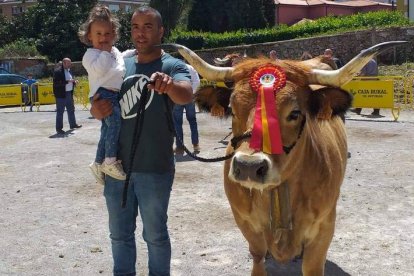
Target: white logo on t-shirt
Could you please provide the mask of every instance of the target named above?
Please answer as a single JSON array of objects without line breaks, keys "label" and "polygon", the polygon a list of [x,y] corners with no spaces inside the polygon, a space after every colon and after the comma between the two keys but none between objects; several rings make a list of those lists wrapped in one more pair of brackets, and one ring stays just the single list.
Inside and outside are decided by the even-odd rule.
[{"label": "white logo on t-shirt", "polygon": [[[136,82],[125,92],[119,102],[120,102],[121,111],[121,115],[123,119],[129,119],[133,118],[137,116],[136,112],[130,113],[133,108],[140,100],[143,89],[146,89],[145,85],[146,86],[149,80],[148,76],[140,74],[136,74],[128,77],[124,79],[124,83],[129,79],[133,78],[137,78]],[[144,109],[147,109],[151,103],[154,95],[154,90],[150,90],[147,98],[147,102]]]}]

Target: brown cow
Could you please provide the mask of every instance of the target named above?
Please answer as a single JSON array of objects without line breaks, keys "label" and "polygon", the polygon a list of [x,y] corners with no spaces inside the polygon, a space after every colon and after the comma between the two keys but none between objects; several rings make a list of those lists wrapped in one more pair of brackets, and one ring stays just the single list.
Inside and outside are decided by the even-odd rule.
[{"label": "brown cow", "polygon": [[[303,275],[323,275],[327,252],[334,233],[336,213],[336,205],[345,172],[347,159],[347,141],[344,123],[341,117],[351,105],[351,96],[339,87],[351,79],[370,59],[381,51],[404,42],[390,42],[379,44],[364,51],[340,69],[331,71],[319,70],[318,60],[296,61],[281,60],[273,61],[267,58],[246,59],[232,68],[215,67],[207,64],[192,51],[181,45],[176,45],[180,53],[201,75],[210,80],[234,80],[235,88],[230,98],[222,101],[215,95],[204,96],[198,95],[196,101],[207,109],[218,102],[225,110],[229,101],[233,113],[232,128],[234,139],[227,149],[228,154],[234,152],[233,157],[224,163],[224,187],[236,222],[249,244],[249,249],[253,259],[252,275],[266,275],[264,263],[265,257],[268,252],[279,262],[286,262],[299,255],[303,257],[302,269]],[[249,145],[255,112],[257,93],[251,90],[249,79],[253,71],[267,64],[273,64],[282,68],[286,75],[286,84],[275,96],[282,143],[286,152],[279,154],[267,154],[259,150],[253,150]],[[289,213],[281,218],[290,220],[286,227],[281,227],[278,221],[274,221],[275,190],[286,185],[288,198],[281,198],[280,202],[288,202]],[[317,85],[315,90],[311,89],[311,85]]]}]

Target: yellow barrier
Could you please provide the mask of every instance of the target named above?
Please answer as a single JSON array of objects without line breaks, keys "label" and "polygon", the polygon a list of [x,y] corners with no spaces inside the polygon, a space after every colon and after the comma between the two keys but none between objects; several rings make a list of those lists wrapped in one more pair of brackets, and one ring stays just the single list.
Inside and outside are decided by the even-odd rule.
[{"label": "yellow barrier", "polygon": [[404,101],[404,106],[407,107],[414,108],[414,100],[413,96],[414,84],[414,75],[412,76],[410,76],[404,79],[404,91],[405,93],[403,103]]},{"label": "yellow barrier", "polygon": [[52,104],[56,103],[56,101],[53,92],[53,85],[50,83],[37,83],[38,96],[38,100],[39,104]]},{"label": "yellow barrier", "polygon": [[75,100],[74,98],[75,102],[82,105],[84,110],[88,110],[89,100],[89,85],[88,81],[82,81],[77,84],[75,88],[74,94]]},{"label": "yellow barrier", "polygon": [[404,90],[397,90],[395,85],[397,81],[402,81],[405,79],[400,76],[379,76],[375,77],[357,77],[343,86],[342,89],[346,90],[353,95],[353,108],[387,108],[391,109],[395,121],[398,120],[400,109],[400,100],[401,96],[404,97]]},{"label": "yellow barrier", "polygon": [[200,79],[200,87],[208,86],[221,87],[227,88],[226,84],[223,82],[210,81],[206,79],[202,78],[204,79]]},{"label": "yellow barrier", "polygon": [[34,83],[30,85],[30,86],[24,83],[21,84],[23,96],[23,104],[21,107],[24,112],[26,111],[26,106],[30,104],[30,110],[31,112],[34,105],[36,107],[36,111],[39,111],[39,107],[40,107],[37,87],[37,83]]},{"label": "yellow barrier", "polygon": [[19,84],[14,84],[12,85],[0,85],[0,105],[23,105],[23,101],[22,86]]}]

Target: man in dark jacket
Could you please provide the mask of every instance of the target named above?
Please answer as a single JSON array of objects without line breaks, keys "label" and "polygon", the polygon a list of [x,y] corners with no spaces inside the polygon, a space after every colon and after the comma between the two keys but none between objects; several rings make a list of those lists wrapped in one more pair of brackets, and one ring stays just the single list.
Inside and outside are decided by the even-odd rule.
[{"label": "man in dark jacket", "polygon": [[68,117],[69,125],[71,129],[80,128],[81,126],[76,123],[73,95],[74,88],[77,82],[73,77],[70,71],[71,64],[71,60],[68,58],[64,58],[62,61],[62,65],[57,68],[54,72],[53,77],[53,89],[54,95],[56,99],[56,130],[58,134],[64,134],[63,127],[63,114],[66,107]]},{"label": "man in dark jacket", "polygon": [[[378,66],[377,62],[373,59],[371,59],[361,70],[359,74],[359,76],[365,77],[376,76],[378,75]],[[378,108],[374,108],[372,114],[371,112],[371,116],[376,117],[380,117],[380,109]],[[350,111],[353,112],[354,112],[359,115],[361,114],[362,108],[356,108]]]}]

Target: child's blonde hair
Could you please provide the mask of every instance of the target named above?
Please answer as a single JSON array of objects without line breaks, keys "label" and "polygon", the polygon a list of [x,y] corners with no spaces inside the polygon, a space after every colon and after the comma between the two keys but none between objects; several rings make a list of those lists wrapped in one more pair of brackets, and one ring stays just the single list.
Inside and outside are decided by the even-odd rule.
[{"label": "child's blonde hair", "polygon": [[113,31],[115,35],[114,42],[116,42],[119,38],[119,32],[120,24],[118,20],[110,11],[107,6],[102,5],[98,3],[90,12],[87,20],[79,27],[78,36],[81,42],[91,47],[92,43],[88,38],[88,34],[90,33],[91,24],[96,21],[101,21],[108,22],[112,25]]}]

